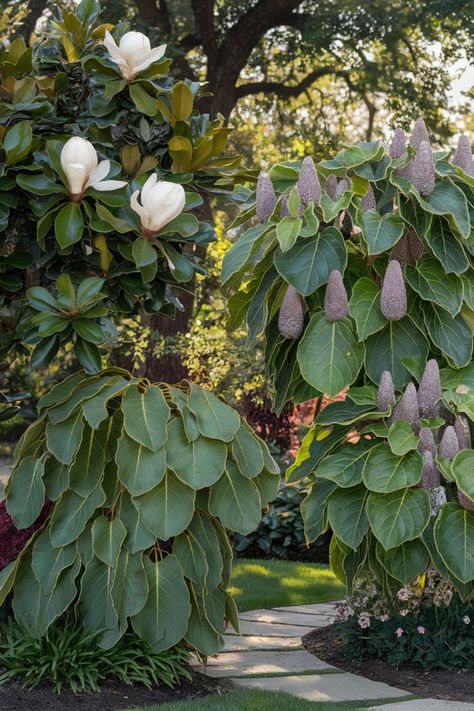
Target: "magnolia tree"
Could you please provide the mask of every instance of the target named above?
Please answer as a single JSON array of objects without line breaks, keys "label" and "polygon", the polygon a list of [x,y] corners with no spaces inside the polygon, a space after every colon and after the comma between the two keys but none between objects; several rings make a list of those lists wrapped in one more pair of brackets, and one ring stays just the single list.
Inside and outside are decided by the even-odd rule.
[{"label": "magnolia tree", "polygon": [[103,367],[121,318],[144,312],[171,315],[180,307],[180,292],[201,269],[195,247],[215,238],[211,224],[200,222],[192,211],[202,203],[202,194],[228,190],[236,160],[223,156],[228,130],[220,119],[197,114],[193,104],[201,89],[196,83],[172,81],[165,47],[151,48],[147,37],[136,32],[121,33],[98,22],[99,4],[94,0],[82,0],[74,14],[65,10],[53,24],[53,34],[28,49],[20,39],[1,50],[2,103],[0,123],[1,346],[6,360],[22,353],[36,369],[51,362],[60,348],[72,349],[82,369],[54,387],[39,403],[39,417],[24,434],[15,450],[15,465],[6,489],[6,512],[1,525],[19,528],[16,544],[1,554],[0,603],[10,602],[15,619],[41,637],[59,617],[72,610],[88,629],[99,631],[101,646],[112,647],[129,628],[160,651],[184,641],[203,655],[218,651],[227,619],[237,628],[236,608],[228,592],[232,554],[226,529],[246,534],[258,525],[262,507],[277,493],[279,471],[268,450],[236,412],[211,393],[186,381],[172,386],[133,377],[122,369]]},{"label": "magnolia tree", "polygon": [[[229,301],[231,325],[246,323],[250,341],[265,336],[267,369],[278,411],[287,402],[318,398],[315,419],[287,475],[290,482],[308,476],[311,486],[303,508],[308,543],[332,527],[331,562],[349,588],[360,573],[370,571],[387,591],[394,591],[432,567],[450,579],[464,598],[474,597],[474,452],[471,448],[470,423],[474,415],[474,369],[472,361],[474,317],[472,217],[474,205],[474,164],[469,143],[463,135],[453,156],[446,151],[433,151],[424,122],[419,119],[408,142],[402,129],[396,130],[389,147],[378,143],[358,144],[315,166],[310,157],[299,163],[280,164],[259,176],[256,193],[240,187],[235,193],[243,208],[234,225],[251,224],[225,256],[222,280],[235,290]],[[323,393],[332,397],[345,390],[347,397],[320,410]]]}]

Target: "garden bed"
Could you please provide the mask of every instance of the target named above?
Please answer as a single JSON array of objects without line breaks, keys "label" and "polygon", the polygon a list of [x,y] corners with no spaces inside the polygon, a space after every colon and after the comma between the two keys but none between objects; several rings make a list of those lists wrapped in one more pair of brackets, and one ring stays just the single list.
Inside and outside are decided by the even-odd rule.
[{"label": "garden bed", "polygon": [[377,659],[367,659],[363,661],[357,661],[342,652],[336,626],[330,626],[316,629],[304,636],[301,640],[307,651],[324,661],[346,671],[357,674],[372,680],[382,682],[420,696],[447,700],[468,701],[474,702],[474,675],[471,670],[461,671],[452,671],[440,670],[426,671],[418,667],[407,665],[401,665],[397,668],[387,663]]},{"label": "garden bed", "polygon": [[193,671],[191,681],[182,680],[180,684],[172,688],[163,685],[149,689],[142,685],[128,686],[115,681],[101,683],[101,693],[91,693],[75,694],[66,688],[59,694],[53,692],[51,684],[42,684],[32,689],[24,689],[16,682],[10,682],[0,687],[0,707],[1,711],[69,711],[115,711],[154,704],[198,698],[229,689],[224,683]]}]

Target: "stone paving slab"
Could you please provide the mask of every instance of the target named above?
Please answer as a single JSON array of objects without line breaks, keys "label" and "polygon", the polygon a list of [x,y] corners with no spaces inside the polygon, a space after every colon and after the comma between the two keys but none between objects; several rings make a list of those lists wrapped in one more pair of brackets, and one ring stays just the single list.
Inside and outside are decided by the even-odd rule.
[{"label": "stone paving slab", "polygon": [[302,648],[301,636],[285,637],[277,636],[257,635],[239,636],[230,634],[224,636],[225,642],[225,647],[220,654],[225,654],[229,652],[249,650],[250,651],[269,650],[289,648],[295,649]]},{"label": "stone paving slab", "polygon": [[275,611],[281,611],[289,613],[294,613],[314,615],[328,615],[333,616],[338,605],[338,603],[314,603],[316,604],[299,605],[276,607],[270,608]]},{"label": "stone paving slab", "polygon": [[240,629],[241,635],[259,635],[285,637],[303,636],[312,631],[314,627],[327,626],[328,623],[327,618],[322,617],[318,618],[309,618],[313,621],[306,626],[278,623],[270,623],[251,621],[247,621],[240,618]]},{"label": "stone paving slab", "polygon": [[[262,689],[285,692],[308,700],[321,702],[358,701],[374,699],[404,697],[408,696],[407,691],[391,687],[386,684],[369,680],[365,678],[348,673],[341,673],[337,674],[314,674],[297,676],[273,677],[254,679],[234,679],[233,683],[239,687]],[[387,705],[382,709],[389,709]]]},{"label": "stone paving slab", "polygon": [[304,614],[290,611],[270,610],[257,610],[239,614],[240,621],[251,621],[267,623],[278,623],[288,625],[305,626],[320,626],[323,619],[325,625],[330,624],[331,617],[327,615],[319,615],[315,613],[309,614]]},{"label": "stone paving slab", "polygon": [[200,671],[212,677],[237,677],[252,674],[256,675],[307,672],[308,671],[337,670],[304,650],[297,650],[288,651],[257,651],[227,652],[208,658],[207,665],[201,665],[196,661],[193,666],[201,666]]},{"label": "stone paving slab", "polygon": [[470,702],[461,702],[436,699],[417,699],[409,701],[393,703],[372,707],[370,711],[474,711],[474,703]]}]

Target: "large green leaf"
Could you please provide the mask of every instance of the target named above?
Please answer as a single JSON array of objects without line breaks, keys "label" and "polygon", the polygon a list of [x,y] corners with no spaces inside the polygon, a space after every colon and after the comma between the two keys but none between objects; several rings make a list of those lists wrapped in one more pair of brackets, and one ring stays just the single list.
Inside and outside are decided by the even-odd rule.
[{"label": "large green leaf", "polygon": [[122,550],[118,558],[112,590],[112,599],[120,621],[123,625],[123,620],[139,613],[143,608],[146,602],[149,591],[148,584],[143,563],[142,554],[132,555],[128,550]]},{"label": "large green leaf", "polygon": [[196,419],[192,412],[188,409],[187,397],[183,391],[177,388],[170,388],[171,397],[173,402],[178,409],[181,415],[186,436],[189,441],[196,440],[200,435]]},{"label": "large green leaf", "polygon": [[405,228],[405,224],[402,218],[396,213],[389,213],[382,215],[375,209],[371,209],[363,213],[362,219],[363,223],[363,236],[367,244],[369,255],[378,254],[385,252],[395,245],[402,236]]},{"label": "large green leaf", "polygon": [[42,479],[44,468],[44,460],[27,456],[16,466],[11,475],[6,488],[6,507],[16,527],[20,529],[28,528],[35,522],[42,510],[45,499],[45,489]]},{"label": "large green leaf", "polygon": [[437,303],[442,308],[448,311],[454,316],[460,311],[463,299],[463,285],[461,279],[455,274],[446,273],[440,264],[439,261],[429,256],[425,256],[422,260],[417,262],[416,266],[408,265],[405,269],[405,275],[408,282],[413,289],[426,301]]},{"label": "large green leaf", "polygon": [[321,286],[327,282],[331,270],[339,270],[342,274],[347,263],[347,254],[343,238],[339,230],[333,227],[328,227],[317,237],[300,240],[287,252],[277,250],[274,257],[274,264],[281,276],[297,290],[302,296],[308,296]]},{"label": "large green leaf", "polygon": [[61,463],[51,456],[45,460],[44,467],[43,481],[45,488],[46,497],[52,501],[57,501],[64,492],[69,487],[69,466]]},{"label": "large green leaf", "polygon": [[124,415],[124,428],[129,437],[142,444],[152,451],[156,451],[162,447],[167,438],[167,424],[170,411],[160,388],[156,386],[147,387],[144,392],[132,386],[127,391],[122,400],[122,407]]},{"label": "large green leaf", "polygon": [[250,478],[257,476],[262,471],[264,464],[264,460],[263,451],[259,441],[243,420],[235,435],[231,447],[233,456],[236,461],[241,474]]},{"label": "large green leaf", "polygon": [[115,570],[93,556],[87,565],[81,580],[81,588],[79,600],[79,606],[82,620],[86,628],[95,631],[99,630],[103,633],[99,643],[106,648],[113,647],[125,631],[125,628],[119,629],[117,612],[114,605],[112,594],[112,589],[114,582]]},{"label": "large green leaf", "polygon": [[82,413],[79,409],[69,418],[56,424],[49,421],[46,428],[47,442],[47,448],[59,462],[68,465],[72,463],[75,454],[81,443],[84,425],[82,417]]},{"label": "large green leaf", "polygon": [[210,486],[216,482],[224,471],[227,454],[227,449],[224,443],[199,436],[195,441],[188,441],[184,428],[183,421],[179,416],[170,422],[168,429],[168,439],[165,446],[167,466],[186,484],[197,490]]},{"label": "large green leaf", "polygon": [[303,378],[320,392],[333,396],[339,393],[347,386],[353,383],[359,373],[363,360],[364,350],[363,345],[358,343],[352,330],[350,321],[346,319],[335,322],[328,322],[323,313],[315,313],[312,317],[298,348],[297,358]]},{"label": "large green leaf", "polygon": [[87,522],[98,508],[103,505],[105,498],[105,493],[99,485],[86,499],[82,497],[70,490],[66,491],[54,509],[50,525],[50,533],[53,546],[58,547],[66,545],[76,540],[79,535],[84,529]]},{"label": "large green leaf", "polygon": [[210,392],[193,384],[188,399],[188,406],[190,411],[195,415],[199,430],[203,436],[228,442],[232,440],[240,425],[240,418],[237,412],[231,408]]},{"label": "large green leaf", "polygon": [[325,479],[332,481],[342,488],[354,487],[362,482],[362,472],[366,459],[373,444],[362,438],[357,444],[347,444],[340,446],[336,452],[325,457],[317,468],[315,473],[318,478]]},{"label": "large green leaf", "polygon": [[266,224],[256,224],[239,237],[236,243],[228,250],[224,256],[222,264],[221,280],[223,284],[227,281],[243,267],[252,253],[260,244],[264,237],[274,226]]},{"label": "large green leaf", "polygon": [[467,200],[462,190],[456,186],[448,179],[437,180],[433,192],[425,199],[418,198],[420,203],[424,209],[436,215],[443,215],[447,216],[448,220],[454,224],[464,238],[468,239],[471,229]]},{"label": "large green leaf", "polygon": [[363,477],[366,487],[371,491],[387,494],[419,483],[422,475],[423,461],[421,455],[416,451],[410,451],[404,456],[398,456],[394,454],[386,443],[382,443],[372,449],[365,463]]},{"label": "large green leaf", "polygon": [[[65,396],[69,388],[62,391],[61,398],[55,405],[48,410],[48,417],[51,422],[55,424],[69,418],[76,408],[83,402],[93,397],[109,384],[122,381],[122,376],[112,375],[99,377],[95,376],[87,377],[71,383],[72,390]],[[49,407],[49,403],[44,404],[47,398],[43,398],[41,402],[43,407]]]},{"label": "large green leaf", "polygon": [[224,565],[223,554],[219,540],[218,529],[214,526],[210,517],[198,510],[195,514],[189,526],[189,530],[203,549],[205,553],[208,566],[208,573],[206,583],[207,589],[213,589],[218,586],[223,575]]},{"label": "large green leaf", "polygon": [[402,420],[392,422],[388,434],[388,442],[391,450],[395,455],[402,456],[413,450],[416,450],[418,446],[419,438],[413,431],[410,423]]},{"label": "large green leaf", "polygon": [[401,388],[413,379],[411,374],[401,361],[405,358],[412,358],[421,364],[425,364],[429,350],[428,342],[425,337],[413,323],[408,316],[398,321],[389,321],[383,330],[369,337],[365,345],[366,349],[365,362],[367,374],[375,383],[379,383],[383,371],[390,371],[396,388]]},{"label": "large green leaf", "polygon": [[91,429],[85,424],[83,435],[82,443],[69,470],[69,485],[71,489],[82,497],[87,497],[98,487],[103,477],[105,462],[105,455],[100,431]]},{"label": "large green leaf", "polygon": [[332,481],[321,479],[317,479],[306,497],[302,502],[301,509],[305,530],[305,537],[308,545],[316,540],[320,535],[326,531],[328,526],[326,505],[329,497],[335,490],[337,485]]},{"label": "large green leaf", "polygon": [[228,460],[225,473],[211,488],[209,500],[209,511],[218,518],[225,527],[231,530],[246,535],[257,527],[261,517],[261,504],[259,490],[252,481],[241,475],[236,465]]},{"label": "large green leaf", "polygon": [[278,492],[281,480],[281,475],[270,472],[265,468],[253,479],[260,493],[262,505],[263,508],[266,504],[274,500]]},{"label": "large green leaf", "polygon": [[451,465],[451,472],[458,487],[468,498],[474,501],[474,450],[469,449],[458,452]]},{"label": "large green leaf", "polygon": [[441,218],[433,218],[428,230],[426,231],[425,236],[426,242],[436,258],[440,261],[447,273],[461,274],[467,270],[470,265],[463,247],[456,238],[447,222]]},{"label": "large green leaf", "polygon": [[387,551],[377,542],[376,549],[377,558],[392,578],[394,578],[405,586],[412,584],[418,576],[425,572],[430,563],[430,555],[428,550],[419,538],[407,542],[397,547]]},{"label": "large green leaf", "polygon": [[102,562],[111,567],[116,567],[118,557],[127,534],[127,531],[123,523],[119,518],[109,519],[102,515],[95,519],[92,526],[92,538],[94,555]]},{"label": "large green leaf", "polygon": [[474,512],[466,510],[456,503],[452,502],[443,506],[437,518],[434,528],[434,538],[438,551],[447,567],[462,583],[466,583],[474,579]]},{"label": "large green leaf", "polygon": [[131,438],[124,431],[119,439],[115,458],[119,478],[132,496],[138,496],[151,490],[161,482],[166,473],[165,448],[153,451]]},{"label": "large green leaf", "polygon": [[439,347],[444,354],[454,363],[455,367],[459,368],[468,364],[471,359],[473,346],[473,333],[460,314],[454,317],[434,303],[424,304],[423,311],[426,329],[435,345]]},{"label": "large green leaf", "polygon": [[13,587],[21,560],[21,555],[13,561],[3,568],[0,572],[0,605],[2,605],[11,591]]},{"label": "large green leaf", "polygon": [[82,408],[85,419],[93,430],[98,428],[100,424],[108,418],[109,414],[107,409],[107,405],[110,399],[122,393],[129,385],[129,381],[119,376],[117,380],[110,383],[95,396],[83,403]]},{"label": "large green leaf", "polygon": [[194,535],[190,531],[186,531],[175,538],[173,545],[173,553],[176,557],[181,567],[186,578],[200,586],[205,587],[209,571],[209,567],[205,551]]},{"label": "large green leaf", "polygon": [[127,537],[123,546],[133,554],[151,547],[156,542],[156,536],[145,525],[137,509],[133,504],[131,498],[128,493],[124,491],[121,495],[119,507],[119,516],[127,531]]},{"label": "large green leaf", "polygon": [[211,655],[216,654],[223,645],[223,638],[215,629],[206,614],[205,606],[203,596],[191,582],[189,585],[191,606],[191,612],[186,633],[186,641],[193,647],[205,655]]},{"label": "large green leaf", "polygon": [[132,499],[146,527],[154,533],[156,537],[165,540],[177,535],[186,529],[192,518],[194,510],[195,491],[181,482],[172,472],[168,471],[160,484],[147,493]]},{"label": "large green leaf", "polygon": [[380,289],[374,281],[366,277],[362,277],[354,285],[349,305],[349,311],[356,324],[356,328],[359,340],[363,341],[370,335],[382,329],[386,325],[386,320],[380,309]]},{"label": "large green leaf", "polygon": [[358,404],[352,401],[349,396],[344,400],[338,401],[330,403],[316,416],[315,420],[319,426],[326,426],[335,424],[342,425],[350,425],[362,420],[370,419],[372,415],[377,414],[377,409],[374,401],[369,404]]},{"label": "large green leaf", "polygon": [[75,243],[80,241],[82,237],[84,228],[84,222],[80,204],[74,202],[70,202],[63,207],[58,214],[54,222],[56,239],[61,249],[65,249]]},{"label": "large green leaf", "polygon": [[451,580],[462,599],[464,601],[472,597],[474,590],[474,582],[463,583],[457,578],[453,574],[447,567],[437,548],[434,538],[434,526],[436,522],[432,517],[429,526],[423,531],[423,540],[429,551],[436,570],[441,573],[442,576]]},{"label": "large green leaf", "polygon": [[147,556],[144,560],[145,571],[149,589],[149,594],[145,604],[140,612],[132,618],[132,625],[135,632],[158,651],[168,649],[181,641],[186,632],[190,613],[189,594],[183,575],[183,571],[174,555],[170,555],[162,560],[153,562]]},{"label": "large green leaf", "polygon": [[33,547],[31,567],[34,574],[43,591],[47,593],[51,592],[56,585],[58,578],[62,571],[72,565],[76,559],[77,553],[74,542],[66,546],[54,547],[51,541],[49,530],[45,530],[37,539]]},{"label": "large green leaf", "polygon": [[329,498],[327,506],[329,524],[338,538],[353,549],[357,548],[363,540],[368,529],[368,521],[366,511],[366,504],[367,492],[364,486],[357,486],[345,489],[340,488],[333,492]]},{"label": "large green leaf", "polygon": [[389,550],[406,542],[417,538],[428,524],[430,519],[431,509],[428,492],[422,489],[407,488],[386,494],[370,492],[367,502],[367,514],[371,528],[375,536],[380,542],[385,550]]}]

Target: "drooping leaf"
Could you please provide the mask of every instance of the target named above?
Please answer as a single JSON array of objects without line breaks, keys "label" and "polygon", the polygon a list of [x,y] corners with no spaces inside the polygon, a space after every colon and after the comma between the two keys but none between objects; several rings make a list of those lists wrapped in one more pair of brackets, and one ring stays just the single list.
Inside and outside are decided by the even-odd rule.
[{"label": "drooping leaf", "polygon": [[380,289],[373,280],[366,277],[362,277],[354,285],[349,305],[349,312],[355,323],[359,341],[365,340],[368,336],[381,330],[386,324],[386,320],[380,309]]},{"label": "drooping leaf", "polygon": [[76,548],[73,543],[66,546],[54,547],[51,541],[49,531],[45,530],[37,539],[33,547],[31,567],[36,579],[45,593],[50,593],[56,585],[59,576],[62,571],[70,566],[75,562],[77,555]]},{"label": "drooping leaf", "polygon": [[442,507],[439,513],[434,528],[434,539],[438,550],[446,566],[454,576],[464,583],[474,580],[474,512],[466,510],[456,503],[451,502]]},{"label": "drooping leaf", "polygon": [[172,472],[168,471],[159,485],[143,495],[133,498],[133,502],[145,525],[158,538],[165,540],[177,535],[186,529],[192,518],[194,510],[195,491],[181,482]]},{"label": "drooping leaf", "polygon": [[420,536],[430,519],[431,509],[428,492],[422,489],[407,488],[395,491],[387,494],[370,492],[367,502],[367,514],[371,528],[375,536],[387,551]]},{"label": "drooping leaf", "polygon": [[45,489],[42,479],[44,468],[44,459],[28,456],[23,459],[13,471],[8,482],[6,490],[6,507],[16,527],[20,529],[28,528],[35,522],[42,510],[45,499]]},{"label": "drooping leaf", "polygon": [[460,311],[463,298],[463,285],[461,279],[455,274],[450,274],[445,272],[438,260],[428,256],[426,256],[414,266],[408,265],[405,270],[405,275],[408,282],[413,289],[426,301],[436,303],[443,309],[449,311],[453,317]]},{"label": "drooping leaf", "polygon": [[99,485],[86,499],[82,497],[70,490],[66,491],[56,505],[53,512],[50,525],[50,535],[53,546],[58,547],[66,545],[73,542],[79,535],[83,531],[86,524],[93,514],[105,501],[105,493]]},{"label": "drooping leaf", "polygon": [[401,388],[411,381],[411,374],[403,364],[403,358],[413,358],[422,364],[426,362],[429,349],[428,343],[422,332],[414,325],[409,316],[397,321],[389,321],[383,330],[369,337],[365,344],[366,351],[365,358],[365,364],[368,376],[378,385],[383,372],[388,370],[391,374],[395,387]]},{"label": "drooping leaf", "polygon": [[339,447],[336,453],[326,456],[316,470],[316,476],[322,479],[326,479],[333,482],[342,488],[353,487],[362,483],[362,473],[365,462],[373,444],[362,438],[357,444],[346,444]]},{"label": "drooping leaf", "polygon": [[82,417],[82,412],[78,409],[71,417],[56,424],[49,422],[46,427],[47,443],[48,449],[59,462],[68,465],[72,463],[75,454],[81,444],[84,424]]},{"label": "drooping leaf", "polygon": [[366,507],[367,491],[365,487],[361,485],[345,489],[339,488],[330,495],[327,505],[328,520],[331,527],[339,539],[352,548],[356,549],[362,541],[368,529],[368,523],[366,511]]},{"label": "drooping leaf", "polygon": [[197,490],[210,486],[218,480],[224,471],[227,455],[227,449],[223,443],[200,436],[195,441],[188,441],[182,419],[178,417],[170,422],[168,429],[169,436],[165,446],[167,466],[186,484]]},{"label": "drooping leaf", "polygon": [[160,388],[155,386],[148,387],[143,392],[137,387],[129,387],[122,400],[122,407],[124,415],[124,428],[129,437],[153,451],[159,450],[164,444],[167,438],[167,424],[170,412]]},{"label": "drooping leaf", "polygon": [[426,547],[420,539],[416,538],[388,551],[384,550],[378,542],[376,546],[376,552],[377,558],[390,575],[405,586],[412,584],[418,576],[425,572],[430,562],[430,556]]},{"label": "drooping leaf", "polygon": [[226,470],[222,476],[211,488],[209,500],[209,511],[217,517],[222,523],[227,528],[245,535],[249,533],[257,527],[261,516],[261,505],[259,492],[253,481],[241,475],[234,462],[227,461]]},{"label": "drooping leaf", "polygon": [[231,408],[210,392],[204,389],[193,385],[188,400],[188,407],[195,416],[199,430],[203,436],[227,442],[231,441],[240,426],[240,418],[236,411]]},{"label": "drooping leaf", "polygon": [[109,519],[102,515],[95,519],[92,526],[92,533],[93,551],[98,560],[111,567],[117,566],[117,560],[127,533],[125,526],[119,518]]},{"label": "drooping leaf", "polygon": [[363,479],[366,487],[371,491],[382,493],[388,493],[404,489],[410,486],[415,486],[421,480],[423,464],[422,456],[416,451],[410,451],[403,456],[396,456],[385,442],[374,447],[370,452],[365,464],[363,472]]},{"label": "drooping leaf", "polygon": [[119,439],[115,458],[119,478],[128,491],[133,496],[138,496],[151,490],[161,482],[166,473],[165,448],[153,451],[131,438],[124,431]]}]

